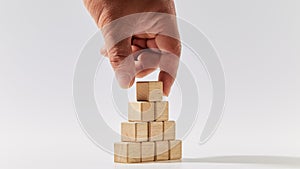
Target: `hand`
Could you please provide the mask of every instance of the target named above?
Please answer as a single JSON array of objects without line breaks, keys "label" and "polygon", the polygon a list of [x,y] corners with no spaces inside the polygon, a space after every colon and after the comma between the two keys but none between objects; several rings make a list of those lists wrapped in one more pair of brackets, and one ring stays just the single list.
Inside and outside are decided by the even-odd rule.
[{"label": "hand", "polygon": [[[160,68],[158,80],[163,82],[164,86],[164,95],[168,96],[175,79],[179,62],[179,58],[181,53],[181,45],[177,28],[175,8],[173,0],[88,0],[84,0],[85,5],[101,30],[105,40],[105,46],[101,51],[102,54],[108,57],[116,75],[116,77],[121,87],[126,88],[131,87],[135,81],[135,77],[140,78],[145,76]],[[152,13],[138,14],[143,12],[150,12]],[[122,17],[130,15],[123,20]],[[118,22],[119,17],[123,21]],[[166,36],[170,34],[171,36]]]}]

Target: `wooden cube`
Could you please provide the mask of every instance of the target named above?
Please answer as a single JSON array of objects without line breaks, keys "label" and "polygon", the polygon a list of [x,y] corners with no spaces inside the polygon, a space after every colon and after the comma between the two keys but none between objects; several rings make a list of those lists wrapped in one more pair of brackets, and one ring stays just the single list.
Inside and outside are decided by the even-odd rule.
[{"label": "wooden cube", "polygon": [[136,163],[141,162],[141,145],[140,143],[122,142],[120,143],[115,143],[114,146],[114,160],[115,162],[124,163]]},{"label": "wooden cube", "polygon": [[130,121],[143,122],[154,121],[154,103],[152,102],[132,102],[128,104],[128,120]]},{"label": "wooden cube", "polygon": [[170,150],[169,152],[170,160],[178,160],[182,158],[182,141],[180,140],[172,140],[174,141],[169,141],[169,146]]},{"label": "wooden cube", "polygon": [[148,123],[146,122],[125,122],[121,123],[121,140],[124,142],[137,142],[148,141]]},{"label": "wooden cube", "polygon": [[167,141],[156,141],[155,144],[155,150],[156,154],[155,155],[155,159],[156,161],[169,160],[169,142]]},{"label": "wooden cube", "polygon": [[161,101],[163,96],[163,83],[160,81],[151,81],[147,82],[137,82],[136,85],[136,92],[137,100],[140,101]]},{"label": "wooden cube", "polygon": [[155,159],[155,143],[153,142],[142,142],[141,145],[141,161],[143,162],[147,162],[154,161]]},{"label": "wooden cube", "polygon": [[163,124],[163,140],[175,140],[175,121],[164,121]]},{"label": "wooden cube", "polygon": [[167,121],[169,117],[169,108],[168,108],[169,106],[168,101],[158,101],[160,102],[155,102],[154,106],[155,114],[155,121]]},{"label": "wooden cube", "polygon": [[163,139],[163,122],[149,122],[149,126],[148,127],[149,131],[148,135],[149,133],[149,141],[162,141]]}]

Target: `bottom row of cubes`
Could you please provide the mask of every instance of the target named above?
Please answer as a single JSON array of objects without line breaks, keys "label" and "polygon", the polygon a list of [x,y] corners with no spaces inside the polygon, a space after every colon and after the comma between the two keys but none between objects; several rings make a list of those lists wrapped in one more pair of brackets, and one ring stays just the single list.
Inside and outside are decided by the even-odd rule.
[{"label": "bottom row of cubes", "polygon": [[145,162],[156,161],[173,160],[177,160],[181,159],[182,155],[182,142],[179,140],[174,140],[170,141],[166,141],[144,142],[125,142],[115,143],[114,146],[114,160],[115,162],[124,163],[134,163]]}]

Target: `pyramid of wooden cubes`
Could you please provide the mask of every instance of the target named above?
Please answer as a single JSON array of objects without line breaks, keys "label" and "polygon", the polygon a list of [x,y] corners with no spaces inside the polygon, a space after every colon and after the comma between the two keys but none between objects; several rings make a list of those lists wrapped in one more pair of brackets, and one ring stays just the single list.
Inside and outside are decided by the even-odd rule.
[{"label": "pyramid of wooden cubes", "polygon": [[136,163],[156,161],[175,160],[181,159],[182,155],[182,142],[175,139],[175,121],[169,121],[168,101],[162,101],[163,95],[163,83],[159,81],[151,81],[149,82],[137,82],[136,87],[137,102],[130,102],[128,105],[128,122],[123,122],[121,125],[121,142],[114,144],[114,161],[120,163]]}]

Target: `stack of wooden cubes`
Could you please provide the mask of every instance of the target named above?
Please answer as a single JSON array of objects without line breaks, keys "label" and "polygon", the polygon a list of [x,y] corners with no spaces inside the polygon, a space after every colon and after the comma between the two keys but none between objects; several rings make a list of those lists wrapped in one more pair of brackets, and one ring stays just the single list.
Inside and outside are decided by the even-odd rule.
[{"label": "stack of wooden cubes", "polygon": [[163,83],[159,81],[152,81],[150,82],[137,82],[136,87],[137,102],[132,102],[128,104],[128,122],[123,122],[121,125],[121,142],[114,144],[114,161],[121,163],[135,163],[156,161],[175,160],[181,159],[182,155],[182,142],[179,140],[175,140],[175,121],[169,121],[169,105],[167,101],[162,101],[163,95]]}]

